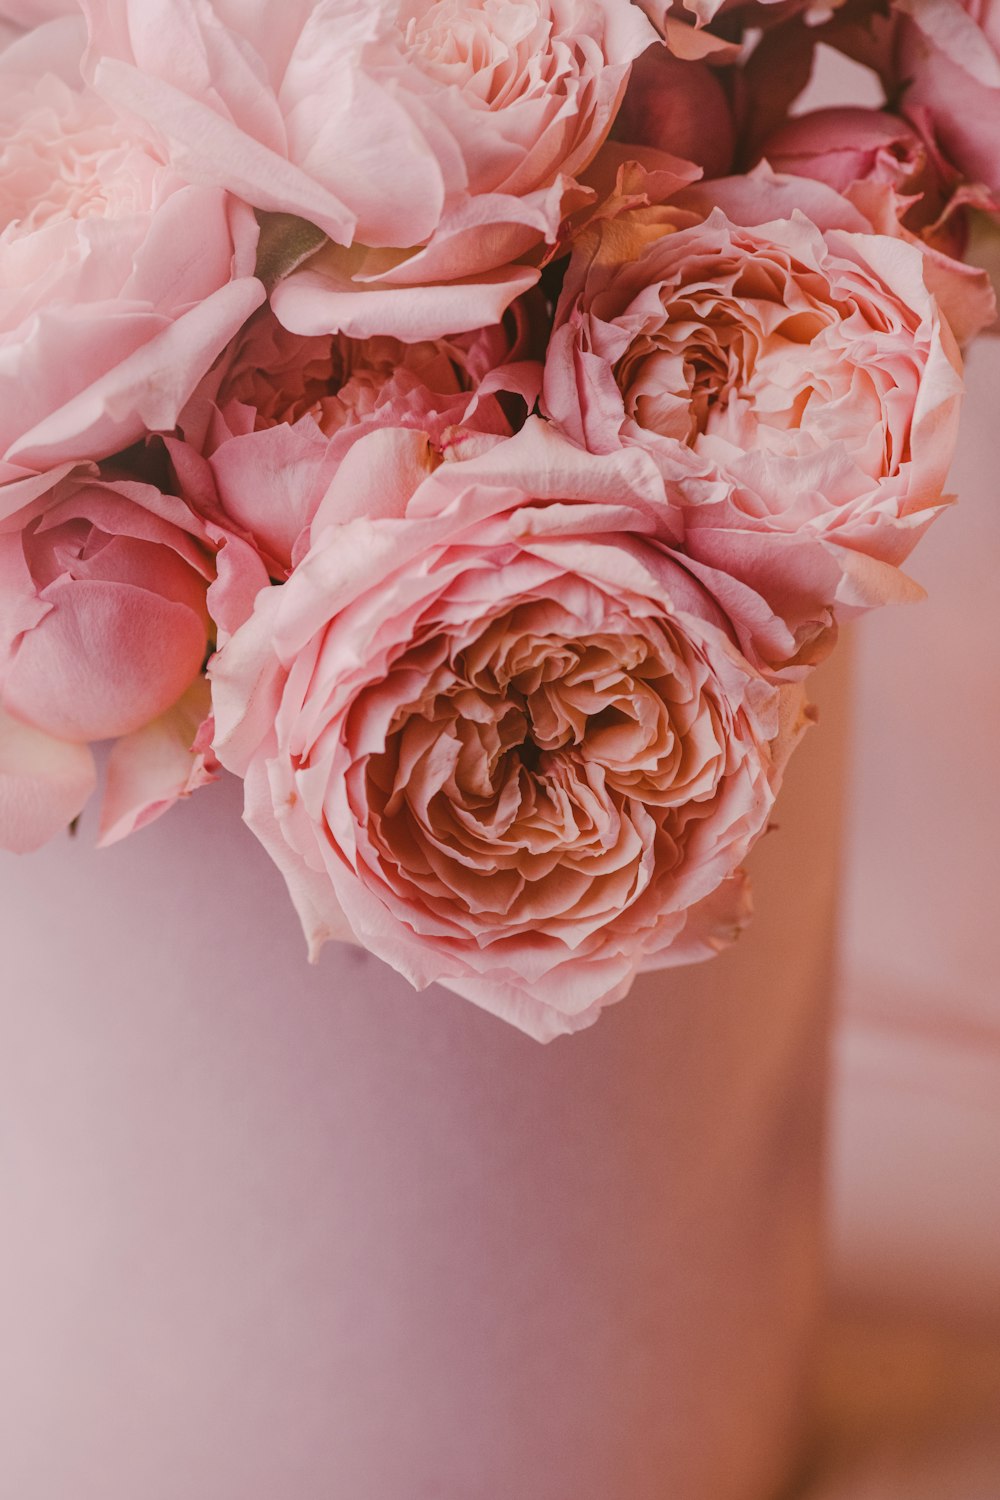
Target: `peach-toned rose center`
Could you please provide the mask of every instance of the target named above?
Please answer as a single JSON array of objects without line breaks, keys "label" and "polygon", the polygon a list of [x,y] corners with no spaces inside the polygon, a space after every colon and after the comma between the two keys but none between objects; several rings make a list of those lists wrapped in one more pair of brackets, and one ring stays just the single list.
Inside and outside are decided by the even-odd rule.
[{"label": "peach-toned rose center", "polygon": [[874,309],[835,299],[810,269],[763,258],[713,267],[709,284],[701,281],[700,268],[689,269],[689,285],[663,296],[662,320],[649,318],[615,368],[628,415],[642,428],[701,449],[707,440],[720,440],[744,451],[763,449],[793,456],[819,451],[838,441],[845,443],[861,467],[875,478],[894,471],[907,454],[887,414],[886,397],[895,383],[894,372],[869,361],[880,314]]},{"label": "peach-toned rose center", "polygon": [[[604,919],[630,904],[649,881],[654,844],[661,870],[678,858],[689,824],[709,808],[725,769],[725,733],[707,685],[708,672],[692,648],[679,640],[667,621],[636,621],[579,580],[562,580],[559,599],[530,599],[496,616],[460,647],[432,627],[396,661],[376,696],[395,702],[382,749],[367,760],[366,793],[370,831],[384,861],[407,887],[416,887],[431,904],[457,905],[488,925],[535,921],[553,923],[603,912]],[[598,628],[578,637],[567,632],[585,619]],[[354,710],[364,720],[364,700]]]}]

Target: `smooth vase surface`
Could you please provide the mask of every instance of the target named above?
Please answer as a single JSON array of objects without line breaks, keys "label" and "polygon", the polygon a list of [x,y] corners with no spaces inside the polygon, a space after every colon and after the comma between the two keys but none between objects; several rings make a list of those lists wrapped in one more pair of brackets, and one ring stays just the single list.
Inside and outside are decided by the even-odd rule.
[{"label": "smooth vase surface", "polygon": [[813,1342],[821,1294],[823,1141],[844,709],[842,659],[817,682],[824,719],[794,758],[771,833],[754,854],[758,918],[738,946],[708,966],[648,975],[591,1030],[543,1047],[443,990],[417,995],[374,958],[334,945],[311,970],[280,877],[238,819],[239,785],[216,786],[125,844],[98,855],[84,832],[29,859],[0,858],[6,960],[0,1028],[2,1500],[591,1500],[766,1500],[789,1476],[807,1426]]}]

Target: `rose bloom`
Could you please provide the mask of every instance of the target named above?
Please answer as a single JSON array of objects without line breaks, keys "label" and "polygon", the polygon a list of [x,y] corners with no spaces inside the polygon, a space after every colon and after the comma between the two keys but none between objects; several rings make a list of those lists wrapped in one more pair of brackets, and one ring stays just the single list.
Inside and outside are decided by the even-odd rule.
[{"label": "rose bloom", "polygon": [[83,23],[69,18],[31,31],[0,54],[0,225],[0,455],[1,515],[11,513],[49,485],[47,472],[83,459],[104,457],[133,443],[149,428],[170,428],[195,386],[265,293],[253,274],[258,229],[249,210],[218,189],[188,186],[124,128],[103,101],[82,86],[79,76]]},{"label": "rose bloom", "polygon": [[495,323],[515,296],[537,281],[539,249],[555,240],[566,208],[579,196],[576,181],[610,130],[634,58],[655,40],[655,32],[632,0],[387,0],[283,0],[283,4],[237,8],[219,0],[187,0],[151,9],[146,0],[83,0],[91,32],[87,76],[116,105],[147,122],[169,146],[172,162],[192,181],[229,189],[259,209],[298,215],[329,235],[331,243],[274,290],[277,317],[295,332],[389,333],[411,341]]},{"label": "rose bloom", "polygon": [[422,987],[436,980],[544,1040],[591,1023],[603,1005],[624,995],[636,971],[706,958],[738,933],[748,913],[740,862],[768,821],[781,769],[802,722],[798,689],[773,689],[740,657],[724,614],[660,539],[671,521],[656,467],[641,453],[587,456],[534,417],[521,432],[471,459],[432,465],[418,433],[381,431],[362,438],[342,467],[314,523],[311,550],[286,584],[260,593],[252,618],[232,637],[211,667],[220,759],[245,779],[246,819],[284,873],[314,955],[327,938],[357,940]]},{"label": "rose bloom", "polygon": [[[530,410],[540,390],[541,365],[531,357],[546,310],[532,298],[517,302],[496,326],[448,338],[405,344],[388,335],[361,340],[341,335],[302,337],[287,332],[265,307],[254,316],[201,386],[179,420],[185,442],[169,444],[185,493],[217,500],[219,521],[254,544],[276,579],[286,576],[298,549],[306,545],[307,526],[342,459],[362,434],[380,427],[407,427],[425,434],[439,451],[458,449],[475,434],[510,435],[513,412]],[[511,407],[504,394],[520,397]]]},{"label": "rose bloom", "polygon": [[925,283],[923,253],[914,245],[875,234],[854,208],[824,185],[758,173],[687,189],[668,204],[596,225],[581,237],[569,267],[545,370],[544,399],[548,412],[575,441],[600,454],[635,445],[646,450],[686,496],[684,546],[694,567],[740,621],[743,648],[758,664],[775,671],[806,666],[830,647],[836,618],[914,592],[898,567],[938,511],[955,443],[962,381],[956,343]]},{"label": "rose bloom", "polygon": [[995,197],[985,186],[966,182],[938,148],[928,111],[914,107],[909,120],[886,111],[855,108],[822,109],[791,119],[766,139],[760,153],[774,169],[821,180],[849,198],[880,232],[902,237],[917,237],[926,249],[925,277],[960,342],[964,343],[994,320],[995,304],[986,272],[961,260],[968,247],[971,209],[991,211],[997,206]]},{"label": "rose bloom", "polygon": [[993,0],[934,0],[930,3],[908,5],[898,16],[894,34],[895,46],[889,81],[892,87],[903,86],[903,107],[908,111],[926,109],[946,156],[969,181],[983,183],[996,194],[1000,192],[1000,6]]},{"label": "rose bloom", "polygon": [[[208,706],[202,675],[210,628],[206,592],[214,573],[214,551],[204,530],[182,501],[144,484],[87,477],[67,477],[0,529],[0,771],[16,762],[25,807],[0,812],[0,847],[36,848],[79,812],[95,782],[89,742],[120,737],[110,765],[104,831],[147,820],[152,804],[164,804],[199,779],[190,749]],[[177,736],[187,741],[178,755]]]},{"label": "rose bloom", "polygon": [[936,149],[933,142],[922,136],[908,121],[887,111],[852,107],[836,107],[813,111],[789,120],[767,138],[760,153],[777,172],[806,176],[822,181],[843,195],[857,182],[881,182],[887,184],[903,201],[902,220],[915,232],[934,224],[944,212],[957,175]]}]

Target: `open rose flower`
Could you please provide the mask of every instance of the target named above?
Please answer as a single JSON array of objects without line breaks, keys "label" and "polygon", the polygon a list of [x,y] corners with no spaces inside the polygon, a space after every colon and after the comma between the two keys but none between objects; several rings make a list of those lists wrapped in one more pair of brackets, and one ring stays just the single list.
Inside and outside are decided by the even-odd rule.
[{"label": "open rose flower", "polygon": [[37,28],[0,54],[0,481],[0,515],[10,514],[48,486],[51,471],[83,459],[104,457],[140,439],[148,428],[169,428],[205,371],[265,295],[253,274],[258,229],[249,210],[218,188],[189,186],[126,130],[104,101],[81,85],[79,74],[83,21],[68,19]]},{"label": "open rose flower", "polygon": [[90,28],[88,73],[98,89],[124,111],[143,118],[168,146],[172,161],[191,181],[229,189],[259,209],[291,214],[318,226],[332,242],[274,290],[274,311],[295,332],[391,333],[411,341],[494,323],[513,299],[536,280],[539,249],[554,241],[577,180],[609,132],[633,59],[655,40],[655,32],[631,0],[483,0],[474,6],[452,0],[283,0],[281,5],[234,7],[219,0],[185,0],[152,9],[146,0],[83,0]]},{"label": "open rose flower", "polygon": [[740,862],[766,825],[783,762],[802,723],[797,689],[774,690],[740,657],[722,611],[659,539],[670,523],[657,470],[642,453],[588,456],[533,418],[522,432],[474,458],[431,467],[418,434],[383,431],[362,439],[341,469],[314,523],[312,548],[286,584],[260,593],[252,619],[232,637],[212,667],[218,754],[246,780],[246,818],[284,872],[314,953],[330,937],[359,940],[421,987],[436,980],[544,1039],[588,1025],[604,1004],[623,996],[637,970],[706,958],[737,933],[748,913]]},{"label": "open rose flower", "polygon": [[205,511],[253,542],[276,578],[287,575],[311,519],[343,457],[362,434],[380,427],[406,427],[424,433],[439,451],[458,449],[477,434],[510,435],[513,415],[532,409],[540,389],[541,365],[532,356],[547,322],[544,305],[531,294],[511,307],[501,323],[472,333],[407,345],[388,335],[359,340],[338,334],[304,338],[287,332],[266,308],[255,315],[196,393],[179,420],[185,442],[169,444],[185,490]]},{"label": "open rose flower", "polygon": [[[55,789],[50,807],[40,793],[33,823],[0,821],[0,847],[24,846],[30,835],[41,843],[67,821],[60,789],[75,788],[83,801],[94,783],[88,743],[118,737],[110,766],[105,829],[144,821],[152,804],[162,804],[196,784],[205,759],[196,764],[192,747],[208,705],[202,673],[211,630],[205,594],[215,573],[214,551],[202,526],[181,501],[142,483],[70,477],[0,529],[0,763],[31,738],[12,727],[11,720],[29,730],[38,746],[33,775],[42,788],[51,779]],[[19,759],[23,780],[28,756]]]},{"label": "open rose flower", "polygon": [[[871,233],[869,224],[851,205],[820,183],[762,172],[683,190],[671,203],[594,226],[581,237],[568,271],[545,368],[544,399],[549,413],[575,441],[600,454],[638,445],[654,457],[666,478],[686,494],[684,550],[740,623],[742,645],[755,661],[774,671],[807,664],[830,645],[836,618],[914,592],[898,568],[942,505],[943,486],[954,449],[962,384],[956,343],[926,285],[923,254],[915,245]],[[758,614],[747,589],[767,602]]]}]

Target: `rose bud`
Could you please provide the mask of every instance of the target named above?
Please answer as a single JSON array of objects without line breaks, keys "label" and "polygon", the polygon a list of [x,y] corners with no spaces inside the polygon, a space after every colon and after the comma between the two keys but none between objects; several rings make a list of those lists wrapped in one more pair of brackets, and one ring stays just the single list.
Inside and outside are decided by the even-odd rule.
[{"label": "rose bud", "polygon": [[209,628],[205,591],[214,572],[212,555],[198,537],[199,524],[181,501],[142,484],[69,478],[59,484],[16,530],[10,521],[0,537],[0,704],[8,713],[59,740],[80,743],[129,734],[165,713],[199,675],[208,649]]},{"label": "rose bud", "polygon": [[630,145],[651,147],[698,164],[708,177],[720,176],[731,168],[735,144],[733,120],[727,95],[715,73],[703,63],[676,58],[660,43],[645,51],[633,66],[629,84],[612,133],[615,140]]}]

